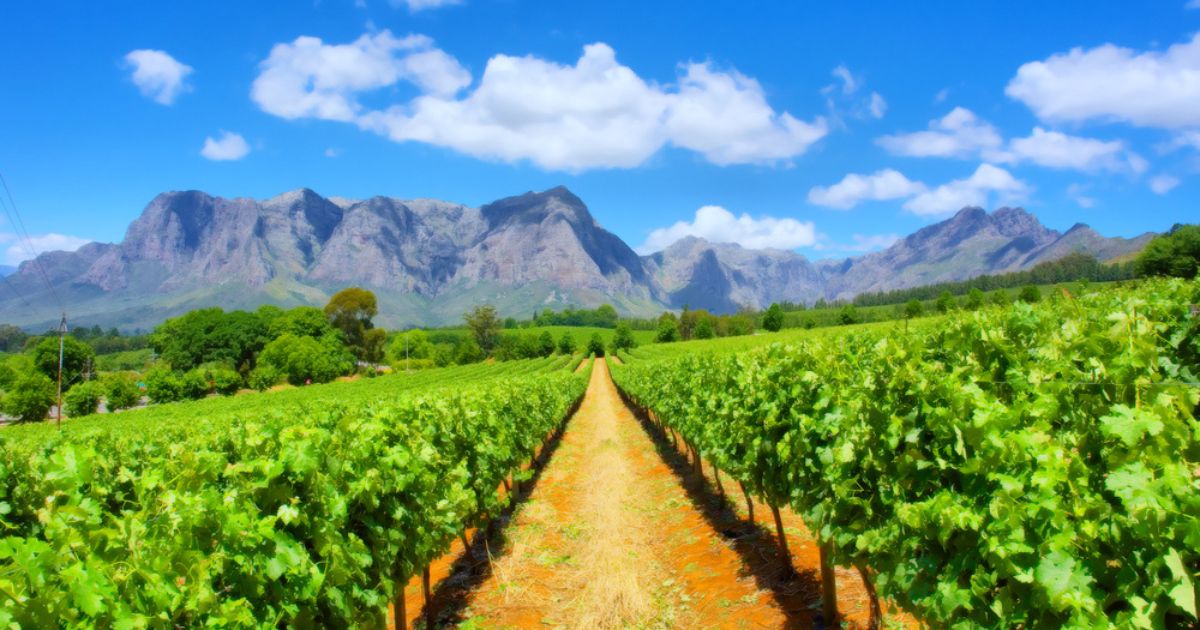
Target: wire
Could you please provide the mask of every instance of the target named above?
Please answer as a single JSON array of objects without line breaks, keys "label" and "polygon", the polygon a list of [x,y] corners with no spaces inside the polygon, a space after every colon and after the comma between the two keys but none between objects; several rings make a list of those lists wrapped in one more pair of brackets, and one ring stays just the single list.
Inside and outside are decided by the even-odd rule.
[{"label": "wire", "polygon": [[[4,211],[18,231],[18,237],[22,239],[30,256],[33,264],[60,310],[66,311],[64,305],[40,261],[24,224],[11,191],[2,173],[0,173],[0,183],[3,187],[8,199],[8,206],[4,207]],[[0,207],[4,205],[0,199]]]}]

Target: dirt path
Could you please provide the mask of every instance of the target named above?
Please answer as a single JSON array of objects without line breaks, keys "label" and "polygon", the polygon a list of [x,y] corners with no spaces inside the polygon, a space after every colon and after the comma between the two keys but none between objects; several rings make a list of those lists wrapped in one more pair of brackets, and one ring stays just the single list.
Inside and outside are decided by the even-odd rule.
[{"label": "dirt path", "polygon": [[[788,572],[779,556],[766,507],[756,507],[757,524],[745,521],[744,505],[721,496],[685,462],[683,456],[645,426],[621,400],[603,359],[596,359],[586,397],[532,485],[531,494],[493,537],[476,536],[468,553],[457,543],[451,554],[433,567],[435,625],[465,624],[491,628],[613,628],[636,627],[691,628],[752,628],[813,627],[820,605],[817,547],[796,516],[784,516],[795,572]],[[838,570],[839,604],[851,626],[864,627],[870,614],[864,589],[856,573]],[[415,581],[407,588],[409,618],[421,615],[421,585]],[[736,485],[726,479],[726,490],[736,493]]]}]

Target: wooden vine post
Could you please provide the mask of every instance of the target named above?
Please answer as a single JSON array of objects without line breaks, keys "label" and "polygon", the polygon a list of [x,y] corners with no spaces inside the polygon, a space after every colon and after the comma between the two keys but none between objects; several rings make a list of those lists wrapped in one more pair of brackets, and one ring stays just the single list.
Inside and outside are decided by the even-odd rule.
[{"label": "wooden vine post", "polygon": [[833,552],[833,542],[827,539],[820,541],[819,552],[821,576],[822,611],[826,624],[833,624],[838,616],[836,585],[836,576],[832,560]]},{"label": "wooden vine post", "polygon": [[408,580],[404,577],[397,580],[396,593],[394,597],[393,612],[393,624],[396,630],[407,630],[407,615],[405,597],[405,588]]}]

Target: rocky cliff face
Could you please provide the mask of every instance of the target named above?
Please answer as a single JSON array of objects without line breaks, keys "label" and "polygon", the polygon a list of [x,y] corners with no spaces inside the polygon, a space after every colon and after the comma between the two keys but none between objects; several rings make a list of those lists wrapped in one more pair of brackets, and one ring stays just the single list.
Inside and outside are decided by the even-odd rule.
[{"label": "rocky cliff face", "polygon": [[[325,198],[305,188],[264,200],[219,198],[197,191],[163,193],[150,202],[119,245],[90,244],[75,252],[50,252],[22,265],[7,280],[12,291],[0,298],[0,320],[26,325],[57,321],[57,301],[66,300],[77,321],[146,328],[177,312],[213,305],[248,309],[265,302],[287,305],[322,303],[332,291],[354,284],[374,289],[380,297],[384,325],[451,323],[473,304],[491,301],[507,314],[523,316],[541,308],[614,302],[622,311],[645,315],[685,305],[722,312],[784,300],[807,302],[1027,268],[1079,250],[1107,260],[1137,251],[1151,236],[1110,240],[1079,224],[1064,234],[1047,229],[1025,210],[1004,207],[990,214],[979,208],[965,208],[950,219],[924,228],[882,251],[850,259],[814,263],[791,251],[746,249],[690,237],[643,258],[597,223],[581,200],[563,187],[503,199],[477,208],[435,200]],[[46,290],[43,272],[56,290]]]}]

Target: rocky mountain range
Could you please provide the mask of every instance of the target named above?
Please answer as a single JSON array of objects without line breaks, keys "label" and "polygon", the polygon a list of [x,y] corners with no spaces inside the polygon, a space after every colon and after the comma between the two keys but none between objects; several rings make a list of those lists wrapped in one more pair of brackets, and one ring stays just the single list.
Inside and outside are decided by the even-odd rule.
[{"label": "rocky mountain range", "polygon": [[48,252],[20,265],[0,292],[0,321],[36,328],[57,322],[60,303],[66,305],[74,322],[146,329],[167,317],[204,305],[252,309],[265,302],[286,306],[324,303],[332,292],[353,284],[374,289],[380,301],[380,323],[386,326],[447,324],[459,321],[462,313],[477,303],[492,303],[504,314],[523,318],[543,309],[611,303],[624,313],[644,316],[685,305],[726,313],[743,306],[763,307],[775,301],[807,302],[1021,269],[1080,250],[1106,261],[1139,250],[1153,234],[1130,239],[1106,238],[1080,223],[1063,234],[1049,229],[1021,208],[1001,208],[989,214],[980,208],[965,208],[948,220],[926,227],[882,251],[843,260],[813,262],[792,251],[755,250],[688,237],[650,256],[640,256],[594,219],[583,202],[564,187],[499,200],[478,208],[429,199],[404,200],[382,197],[360,200],[324,197],[304,188],[261,201],[245,198],[227,199],[196,191],[162,193],[150,202],[119,244],[91,243],[74,252]]}]

